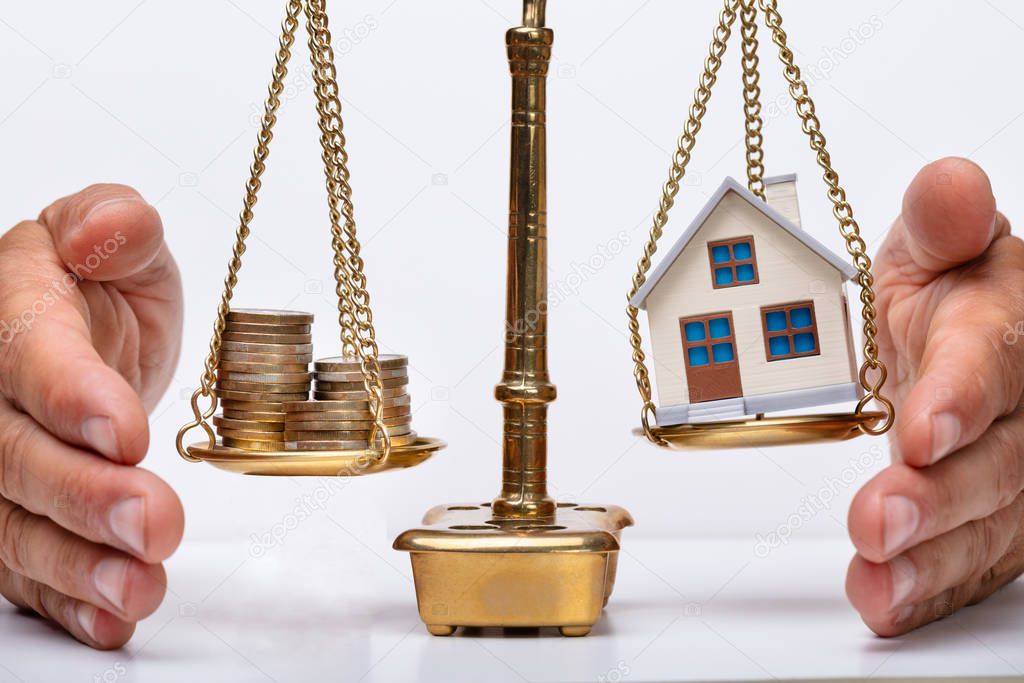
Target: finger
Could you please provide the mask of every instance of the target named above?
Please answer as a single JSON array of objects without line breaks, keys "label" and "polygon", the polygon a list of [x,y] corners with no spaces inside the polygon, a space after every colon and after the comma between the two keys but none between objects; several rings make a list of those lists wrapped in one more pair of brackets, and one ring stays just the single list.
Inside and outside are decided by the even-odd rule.
[{"label": "finger", "polygon": [[[1024,243],[1014,237],[1003,237],[992,245],[987,254],[948,283],[948,290],[931,298],[937,301],[928,321],[919,321],[927,330],[917,381],[902,405],[894,436],[898,451],[905,462],[917,466],[928,465],[978,438],[994,420],[1017,408],[1024,392],[1024,343],[1018,343],[1017,331],[1024,316]],[[1014,334],[1007,340],[1008,331]]]},{"label": "finger", "polygon": [[903,277],[923,277],[929,279],[936,273],[944,271],[976,258],[984,252],[997,234],[996,203],[988,177],[979,166],[964,158],[945,158],[925,166],[912,181],[904,196],[901,218],[890,237],[894,241],[883,248],[880,258],[885,258],[895,243],[902,247],[900,256],[904,260]]},{"label": "finger", "polygon": [[[48,226],[28,221],[17,226],[0,239],[0,392],[65,441],[88,447],[116,461],[137,463],[148,450],[148,425],[145,409],[134,388],[95,351],[95,336],[115,334],[120,339],[105,346],[135,354],[136,364],[144,351],[130,307],[120,292],[78,280],[91,274],[118,275],[134,272],[133,278],[144,278],[147,268],[154,269],[156,255],[143,253],[163,234],[158,217],[138,199],[112,204],[109,194],[85,191],[82,199],[61,201],[69,208],[49,210]],[[127,224],[134,226],[130,233],[140,246],[130,248],[128,241],[115,253],[118,232],[126,237]],[[74,215],[83,215],[84,225],[73,230]],[[98,213],[90,217],[86,202],[91,198]],[[82,260],[66,267],[61,256]],[[81,254],[87,242],[95,252],[89,255]],[[58,254],[55,238],[60,240],[62,254]]]},{"label": "finger", "polygon": [[180,501],[168,485],[150,472],[134,467],[115,464],[67,445],[36,425],[32,420],[0,401],[0,495],[35,514],[48,517],[62,527],[81,537],[118,548],[149,564],[161,562],[174,552],[183,534],[184,518]]},{"label": "finger", "polygon": [[49,587],[21,576],[0,565],[0,594],[16,606],[30,610],[57,623],[78,640],[96,649],[109,650],[120,648],[129,641],[135,630],[135,625],[124,621],[103,610],[61,594]]},{"label": "finger", "polygon": [[936,596],[949,603],[951,588],[965,593],[957,601],[957,608],[968,602],[983,579],[990,581],[992,568],[1006,555],[1021,532],[1021,521],[1024,517],[1024,497],[1019,497],[1011,505],[982,520],[975,520],[910,549],[886,563],[876,564],[858,555],[851,562],[847,582],[848,597],[868,626],[881,635],[891,635],[909,630],[921,624],[913,621],[913,616],[923,617],[928,613],[919,606],[930,604]]},{"label": "finger", "polygon": [[147,203],[138,192],[127,186],[111,184],[91,186],[77,193],[58,200],[41,213],[38,222],[49,230],[58,255],[68,270],[84,280],[107,282],[132,277],[144,271],[163,253],[164,239],[162,222],[156,209]]},{"label": "finger", "polygon": [[930,467],[920,469],[896,462],[878,474],[856,494],[850,508],[848,524],[852,540],[859,554],[875,563],[887,561],[906,549],[957,528],[970,521],[982,519],[1012,503],[1024,489],[1024,410],[998,421],[975,443]]},{"label": "finger", "polygon": [[166,593],[166,576],[161,565],[146,565],[112,549],[84,540],[59,527],[47,518],[32,514],[0,497],[0,562],[16,573],[46,585],[63,594],[105,609],[126,621],[137,621],[154,613]]}]

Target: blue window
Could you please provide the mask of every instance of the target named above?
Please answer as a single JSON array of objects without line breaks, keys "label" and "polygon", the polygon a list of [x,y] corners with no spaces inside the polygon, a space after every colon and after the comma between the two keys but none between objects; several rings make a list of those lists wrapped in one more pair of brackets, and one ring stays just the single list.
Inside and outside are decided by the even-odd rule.
[{"label": "blue window", "polygon": [[820,351],[813,302],[802,302],[787,305],[762,308],[763,323],[766,340],[767,361],[773,361],[818,355]]},{"label": "blue window", "polygon": [[785,336],[778,336],[769,339],[769,350],[773,360],[776,357],[787,357],[792,356],[789,338]]},{"label": "blue window", "polygon": [[712,283],[714,288],[720,288],[754,284],[758,283],[758,272],[752,236],[747,236],[708,244],[712,273]]},{"label": "blue window", "polygon": [[705,325],[701,322],[692,322],[685,325],[685,334],[687,342],[692,342],[703,341],[706,337]]},{"label": "blue window", "polygon": [[731,333],[729,319],[723,317],[721,318],[714,318],[710,320],[708,324],[710,331],[710,335],[712,339],[721,339],[730,337]]},{"label": "blue window", "polygon": [[735,339],[733,335],[731,315],[726,314],[715,314],[681,321],[687,368],[698,368],[716,364],[736,362]]},{"label": "blue window", "polygon": [[733,344],[729,343],[720,343],[712,345],[712,355],[715,362],[718,363],[730,362],[734,360],[735,356]]},{"label": "blue window", "polygon": [[784,331],[787,328],[786,315],[785,311],[774,311],[765,314],[765,321],[767,329],[770,332]]}]

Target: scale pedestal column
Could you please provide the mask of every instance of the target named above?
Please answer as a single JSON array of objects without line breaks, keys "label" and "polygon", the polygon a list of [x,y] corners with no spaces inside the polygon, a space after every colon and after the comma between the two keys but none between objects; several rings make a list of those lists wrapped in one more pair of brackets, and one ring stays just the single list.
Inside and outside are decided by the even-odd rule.
[{"label": "scale pedestal column", "polygon": [[554,32],[544,26],[545,0],[524,0],[524,26],[511,29],[506,38],[512,77],[512,137],[505,354],[505,371],[495,393],[504,410],[502,489],[493,503],[442,505],[427,512],[423,527],[405,532],[395,541],[395,548],[411,554],[420,615],[432,635],[449,636],[459,627],[558,627],[564,636],[586,636],[597,621],[613,589],[622,529],[634,523],[622,507],[556,503],[547,494],[547,407],[557,396],[549,377],[547,359],[547,277],[546,81]]}]

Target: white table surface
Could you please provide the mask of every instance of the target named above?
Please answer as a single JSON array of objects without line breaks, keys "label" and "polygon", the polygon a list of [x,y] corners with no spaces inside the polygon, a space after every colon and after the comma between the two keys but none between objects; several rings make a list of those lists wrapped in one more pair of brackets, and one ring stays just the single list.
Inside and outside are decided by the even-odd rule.
[{"label": "white table surface", "polygon": [[602,621],[589,638],[565,639],[550,631],[504,634],[499,631],[469,632],[445,639],[428,636],[416,616],[408,558],[389,550],[389,538],[364,539],[338,531],[342,527],[318,521],[260,557],[252,557],[250,539],[187,541],[169,564],[170,592],[164,606],[140,626],[132,642],[122,651],[101,654],[80,646],[43,622],[0,606],[0,681],[300,681],[656,681],[690,679],[756,679],[820,677],[987,676],[1020,675],[1024,668],[1024,584],[1017,582],[994,599],[901,639],[881,640],[870,634],[844,599],[843,582],[851,546],[835,540],[797,539],[759,559],[749,539],[626,538],[617,589]]}]

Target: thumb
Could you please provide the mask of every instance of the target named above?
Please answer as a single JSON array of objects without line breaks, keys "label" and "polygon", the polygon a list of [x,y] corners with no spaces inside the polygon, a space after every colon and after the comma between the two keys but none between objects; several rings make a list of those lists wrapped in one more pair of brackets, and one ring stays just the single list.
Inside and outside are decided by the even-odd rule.
[{"label": "thumb", "polygon": [[103,282],[125,279],[144,271],[160,254],[164,241],[162,222],[155,208],[148,204],[137,191],[127,186],[112,184],[92,185],[76,194],[58,200],[42,212],[38,220],[50,231],[57,254],[68,270],[84,280]]},{"label": "thumb", "polygon": [[981,255],[1005,226],[998,218],[996,203],[988,177],[980,167],[967,159],[951,157],[926,165],[914,179],[905,194],[902,209],[902,222],[905,227],[905,247],[914,266],[925,275],[933,275],[960,265]]}]

